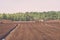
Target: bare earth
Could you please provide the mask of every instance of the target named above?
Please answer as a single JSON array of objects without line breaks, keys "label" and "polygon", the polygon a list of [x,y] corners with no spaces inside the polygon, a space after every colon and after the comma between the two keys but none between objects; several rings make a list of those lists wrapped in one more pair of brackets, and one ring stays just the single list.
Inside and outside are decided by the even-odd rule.
[{"label": "bare earth", "polygon": [[14,27],[15,29],[16,24],[12,24],[8,23],[9,24],[5,23],[1,24],[0,22],[0,40],[3,40],[1,39],[6,37],[4,36],[6,36],[10,33],[8,32],[11,31]]},{"label": "bare earth", "polygon": [[19,23],[17,27],[12,31],[10,33],[5,39],[8,40],[60,40],[60,22],[24,22],[22,23],[23,22]]}]

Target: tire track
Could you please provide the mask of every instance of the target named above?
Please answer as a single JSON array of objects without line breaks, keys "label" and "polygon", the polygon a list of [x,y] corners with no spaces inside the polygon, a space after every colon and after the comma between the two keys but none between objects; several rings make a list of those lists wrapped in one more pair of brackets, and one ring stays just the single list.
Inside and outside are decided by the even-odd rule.
[{"label": "tire track", "polygon": [[34,40],[32,39],[33,37],[33,32],[32,34],[28,28],[27,23],[25,23],[24,25],[23,23],[25,30],[23,36],[23,40]]},{"label": "tire track", "polygon": [[[29,40],[41,40],[41,39],[39,39],[39,37],[38,37],[39,35],[36,33],[36,31],[33,31],[34,29],[32,30],[32,29],[30,29],[30,28],[32,25],[29,24],[26,24],[27,28],[30,31],[30,35],[32,33],[32,36],[31,35]],[[31,39],[31,37],[33,38]],[[33,37],[32,36],[33,36]]]},{"label": "tire track", "polygon": [[59,36],[60,38],[60,35],[59,30],[60,32],[59,28],[58,30],[53,27],[50,26],[44,23],[37,23],[39,22],[35,23],[30,23],[24,22],[26,23],[20,23],[16,29],[12,31],[14,32],[11,32],[11,35],[10,33],[6,39],[9,40],[60,40]]},{"label": "tire track", "polygon": [[45,23],[45,25],[49,26],[57,30],[60,30],[60,26],[53,25]]},{"label": "tire track", "polygon": [[[23,38],[24,27],[22,27],[22,24],[18,24],[18,27],[11,32],[8,36],[7,38],[6,36],[6,40],[18,40],[22,40]],[[12,34],[12,35],[11,36],[11,34]],[[19,38],[20,39],[18,39],[18,38]]]},{"label": "tire track", "polygon": [[[46,27],[44,27],[45,25],[43,26],[43,25],[38,25],[38,27],[36,27],[37,24],[34,27],[36,27],[36,30],[40,31],[39,30],[46,34],[46,35],[49,35],[52,39],[54,39],[54,40],[59,40],[60,38],[59,37],[60,37],[60,33],[58,32],[58,33],[54,32],[54,30],[52,31],[51,28],[49,28],[49,26],[46,25]],[[41,28],[39,29],[39,28]],[[40,27],[41,26],[41,27]],[[49,29],[48,28],[49,28]]]},{"label": "tire track", "polygon": [[[38,34],[38,36],[37,36],[39,38],[40,35],[42,39],[41,40],[52,40],[52,38],[48,35],[43,32],[42,31],[37,29],[35,26],[33,26],[31,23],[32,27],[30,27],[31,31],[33,31],[35,33],[36,36]],[[33,31],[33,28],[36,32]],[[35,25],[35,24],[34,24]],[[39,40],[40,40],[40,39]]]}]

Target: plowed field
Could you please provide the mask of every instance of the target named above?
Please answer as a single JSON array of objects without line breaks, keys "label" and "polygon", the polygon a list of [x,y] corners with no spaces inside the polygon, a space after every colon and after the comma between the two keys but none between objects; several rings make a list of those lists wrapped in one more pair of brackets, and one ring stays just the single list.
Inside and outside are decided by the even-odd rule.
[{"label": "plowed field", "polygon": [[58,22],[51,22],[53,23],[49,22],[24,22],[22,23],[23,22],[19,23],[17,27],[13,30],[11,32],[5,39],[8,40],[60,40],[60,23]]}]

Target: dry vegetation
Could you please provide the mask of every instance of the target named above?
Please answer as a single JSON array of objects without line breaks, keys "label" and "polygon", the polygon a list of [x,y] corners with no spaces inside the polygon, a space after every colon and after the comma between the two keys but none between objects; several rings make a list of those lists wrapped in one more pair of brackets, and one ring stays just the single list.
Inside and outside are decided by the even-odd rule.
[{"label": "dry vegetation", "polygon": [[59,21],[55,22],[54,20],[54,22],[50,21],[46,22],[47,21],[43,22],[39,21],[41,22],[38,21],[34,22],[28,22],[30,21],[26,22],[23,22],[19,23],[17,27],[12,31],[11,32],[5,39],[8,40],[60,40],[60,22]]}]

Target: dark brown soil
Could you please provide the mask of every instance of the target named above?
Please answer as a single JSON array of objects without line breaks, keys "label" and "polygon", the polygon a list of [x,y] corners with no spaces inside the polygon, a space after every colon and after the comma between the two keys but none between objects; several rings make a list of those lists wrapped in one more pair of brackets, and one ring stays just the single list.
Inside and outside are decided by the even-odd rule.
[{"label": "dark brown soil", "polygon": [[8,40],[60,40],[60,22],[24,22],[22,23],[23,22],[19,23],[17,27],[12,31],[11,32],[5,39]]}]

